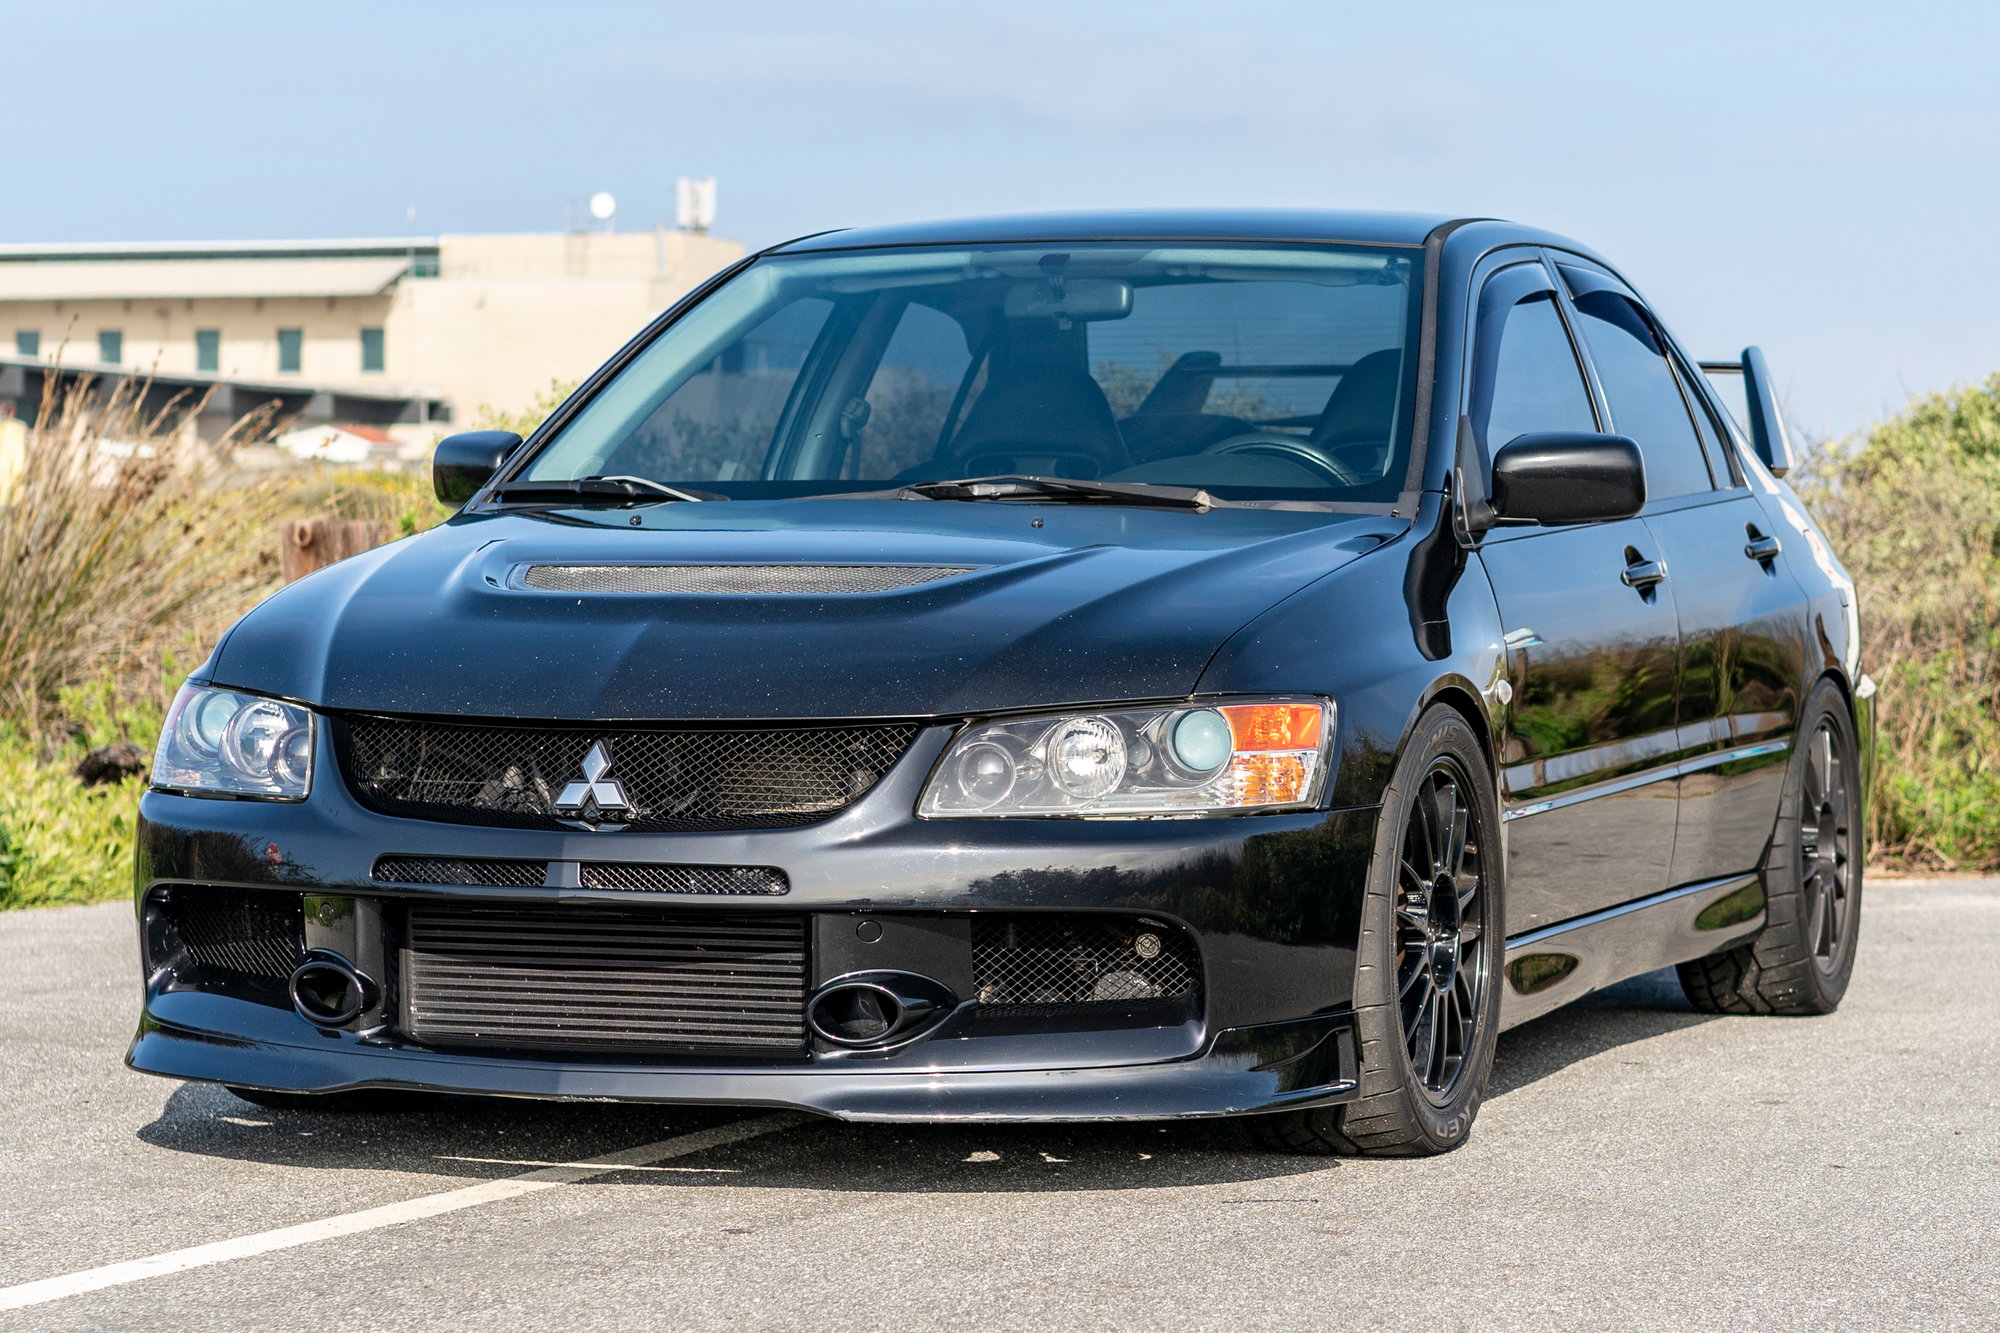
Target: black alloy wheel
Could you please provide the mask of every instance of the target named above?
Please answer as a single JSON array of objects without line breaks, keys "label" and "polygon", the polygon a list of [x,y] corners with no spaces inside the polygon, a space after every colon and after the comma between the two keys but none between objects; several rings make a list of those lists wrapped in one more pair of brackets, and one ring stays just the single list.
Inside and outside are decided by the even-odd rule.
[{"label": "black alloy wheel", "polygon": [[1268,1148],[1303,1154],[1418,1156],[1447,1152],[1467,1139],[1491,1072],[1499,1015],[1498,958],[1505,936],[1497,790],[1479,738],[1462,713],[1441,704],[1424,713],[1406,744],[1384,795],[1364,901],[1353,995],[1360,1068],[1358,1096],[1343,1104],[1246,1118],[1253,1140]]},{"label": "black alloy wheel", "polygon": [[1822,718],[1813,733],[1807,750],[1799,824],[1800,856],[1807,913],[1806,937],[1812,946],[1815,967],[1830,972],[1842,959],[1845,928],[1848,924],[1853,802],[1847,762],[1836,737],[1832,718]]},{"label": "black alloy wheel", "polygon": [[1764,928],[1753,940],[1678,967],[1683,988],[1694,1007],[1708,1013],[1813,1015],[1833,1012],[1843,997],[1855,964],[1863,879],[1859,753],[1853,719],[1844,694],[1830,681],[1822,681],[1812,692],[1801,721],[1762,875],[1766,896]]},{"label": "black alloy wheel", "polygon": [[1483,838],[1475,835],[1473,809],[1466,792],[1470,779],[1448,753],[1435,759],[1421,780],[1407,822],[1400,868],[1396,972],[1403,1040],[1413,1075],[1432,1101],[1447,1101],[1477,1044],[1491,972],[1489,948],[1484,947],[1486,895],[1482,893]]}]

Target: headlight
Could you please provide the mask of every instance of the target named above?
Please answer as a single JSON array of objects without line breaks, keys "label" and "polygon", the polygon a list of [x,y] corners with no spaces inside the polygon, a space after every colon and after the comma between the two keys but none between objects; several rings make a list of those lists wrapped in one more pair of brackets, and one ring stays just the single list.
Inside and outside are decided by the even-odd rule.
[{"label": "headlight", "polygon": [[218,792],[271,799],[302,799],[309,792],[313,754],[313,715],[296,705],[231,691],[188,684],[181,688],[167,717],[156,752],[151,781],[154,786],[182,790]]},{"label": "headlight", "polygon": [[1321,797],[1334,728],[1333,704],[1318,699],[1282,699],[1127,708],[993,720],[969,725],[954,741],[932,775],[918,808],[923,817],[1080,816],[1119,817],[1198,815],[1313,808]]}]

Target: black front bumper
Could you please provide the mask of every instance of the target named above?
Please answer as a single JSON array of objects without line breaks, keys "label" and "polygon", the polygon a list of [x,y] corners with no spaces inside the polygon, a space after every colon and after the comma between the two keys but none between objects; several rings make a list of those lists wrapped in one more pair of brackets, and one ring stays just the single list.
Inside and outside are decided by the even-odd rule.
[{"label": "black front bumper", "polygon": [[[294,1092],[389,1086],[511,1096],[779,1106],[862,1120],[1088,1120],[1230,1115],[1341,1101],[1356,1095],[1351,982],[1374,810],[1163,821],[915,820],[909,811],[947,732],[928,731],[872,792],[840,815],[806,827],[745,833],[642,835],[479,828],[390,818],[357,806],[324,759],[310,800],[293,805],[149,794],[142,800],[138,886],[142,917],[157,890],[209,886],[370,900],[387,915],[420,903],[602,904],[803,915],[812,923],[811,985],[865,966],[909,965],[826,942],[851,938],[857,917],[893,922],[960,921],[977,913],[1139,915],[1185,932],[1198,951],[1202,976],[1198,1010],[1174,1021],[1093,1024],[1088,1013],[995,1029],[957,1020],[976,1008],[971,999],[924,1035],[883,1052],[842,1050],[817,1042],[788,1058],[598,1055],[585,1051],[437,1049],[411,1040],[393,1020],[356,1031],[317,1028],[284,1006],[204,990],[155,967],[128,1064],[147,1073]],[[386,884],[370,876],[383,855],[538,859],[562,867],[589,860],[778,868],[789,878],[789,893],[758,901],[576,888],[573,870],[534,887]]]}]

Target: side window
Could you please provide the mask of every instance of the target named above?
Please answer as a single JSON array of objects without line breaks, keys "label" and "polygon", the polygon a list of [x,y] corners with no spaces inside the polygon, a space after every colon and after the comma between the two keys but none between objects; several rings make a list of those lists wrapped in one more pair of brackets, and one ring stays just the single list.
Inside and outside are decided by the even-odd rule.
[{"label": "side window", "polygon": [[935,456],[949,411],[972,361],[964,329],[957,321],[930,306],[912,302],[903,309],[864,396],[868,411],[856,446],[850,452],[843,475],[848,478],[890,478]]},{"label": "side window", "polygon": [[1688,408],[1663,348],[1641,310],[1627,298],[1612,290],[1587,291],[1575,300],[1580,329],[1608,401],[1612,430],[1636,440],[1644,457],[1649,501],[1711,490],[1714,486]]},{"label": "side window", "polygon": [[1717,487],[1725,488],[1741,483],[1731,462],[1728,430],[1710,399],[1702,393],[1702,378],[1677,353],[1673,358],[1673,365],[1694,411],[1695,423],[1705,451],[1710,472]]},{"label": "side window", "polygon": [[1491,371],[1491,393],[1483,396],[1483,419],[1475,419],[1475,429],[1490,455],[1516,436],[1533,431],[1594,432],[1597,428],[1584,379],[1551,292],[1542,291],[1516,303],[1506,313]]}]

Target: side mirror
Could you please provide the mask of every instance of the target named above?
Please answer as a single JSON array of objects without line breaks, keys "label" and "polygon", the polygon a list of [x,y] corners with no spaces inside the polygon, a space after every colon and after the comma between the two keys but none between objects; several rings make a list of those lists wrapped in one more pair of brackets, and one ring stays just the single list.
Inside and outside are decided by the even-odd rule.
[{"label": "side mirror", "polygon": [[483,487],[506,460],[522,443],[522,436],[510,431],[474,431],[455,434],[440,440],[434,452],[432,471],[434,491],[439,501],[452,506],[461,506]]},{"label": "side mirror", "polygon": [[1646,495],[1643,463],[1637,444],[1628,437],[1587,433],[1539,432],[1517,436],[1495,455],[1490,493],[1494,513],[1501,521],[1555,525],[1588,523],[1632,517],[1644,506]]}]

